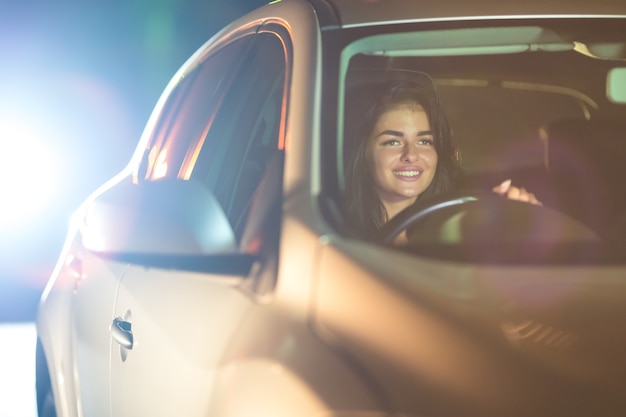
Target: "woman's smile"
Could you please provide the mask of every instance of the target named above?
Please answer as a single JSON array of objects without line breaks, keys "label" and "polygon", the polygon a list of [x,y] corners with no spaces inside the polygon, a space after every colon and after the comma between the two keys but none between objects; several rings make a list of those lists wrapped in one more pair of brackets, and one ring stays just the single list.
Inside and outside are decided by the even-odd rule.
[{"label": "woman's smile", "polygon": [[394,175],[398,177],[400,180],[411,181],[417,180],[420,175],[424,172],[420,169],[411,169],[409,170],[394,170],[392,171]]}]

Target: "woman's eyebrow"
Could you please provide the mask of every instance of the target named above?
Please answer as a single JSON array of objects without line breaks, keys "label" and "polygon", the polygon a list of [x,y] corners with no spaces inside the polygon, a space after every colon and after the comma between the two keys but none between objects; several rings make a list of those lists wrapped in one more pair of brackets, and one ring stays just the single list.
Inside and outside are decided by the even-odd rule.
[{"label": "woman's eyebrow", "polygon": [[[403,132],[399,131],[391,130],[385,130],[381,132],[375,137],[379,137],[385,135],[395,136],[400,137],[404,136]],[[418,137],[425,136],[432,136],[433,132],[430,130],[427,130],[423,131],[419,131],[417,134]]]},{"label": "woman's eyebrow", "polygon": [[403,132],[399,131],[391,130],[385,130],[381,132],[375,137],[378,137],[386,135],[395,136],[399,137],[404,136]]}]

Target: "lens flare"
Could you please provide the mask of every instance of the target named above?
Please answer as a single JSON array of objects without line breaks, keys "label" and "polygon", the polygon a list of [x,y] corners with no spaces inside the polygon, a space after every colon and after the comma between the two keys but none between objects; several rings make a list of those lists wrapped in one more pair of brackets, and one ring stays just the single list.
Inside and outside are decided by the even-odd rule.
[{"label": "lens flare", "polygon": [[0,206],[0,229],[4,232],[19,228],[39,211],[43,210],[54,202],[55,190],[62,185],[64,166],[64,161],[50,145],[44,133],[31,123],[18,117],[7,117],[0,126],[0,192],[3,202]]}]

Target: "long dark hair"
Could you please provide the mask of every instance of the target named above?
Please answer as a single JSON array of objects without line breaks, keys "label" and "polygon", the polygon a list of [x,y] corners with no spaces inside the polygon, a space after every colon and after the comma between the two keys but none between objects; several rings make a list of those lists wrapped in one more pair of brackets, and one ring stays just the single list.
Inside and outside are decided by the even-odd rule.
[{"label": "long dark hair", "polygon": [[345,103],[344,146],[345,186],[343,204],[344,214],[353,232],[364,238],[370,238],[388,221],[388,215],[377,193],[367,155],[367,144],[370,134],[381,115],[402,103],[415,102],[423,107],[427,115],[434,137],[435,149],[439,158],[433,181],[417,199],[421,200],[448,191],[456,186],[461,177],[461,170],[459,166],[450,128],[433,85],[428,89],[412,81],[401,80],[383,82],[359,88],[347,94]]}]

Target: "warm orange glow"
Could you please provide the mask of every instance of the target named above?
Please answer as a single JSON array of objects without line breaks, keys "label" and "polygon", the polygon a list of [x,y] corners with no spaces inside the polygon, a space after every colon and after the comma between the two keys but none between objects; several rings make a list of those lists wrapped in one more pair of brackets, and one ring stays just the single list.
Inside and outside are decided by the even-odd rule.
[{"label": "warm orange glow", "polygon": [[283,99],[281,111],[281,119],[279,127],[278,150],[286,150],[286,110],[287,100],[286,95],[283,95]]},{"label": "warm orange glow", "polygon": [[214,111],[209,120],[205,126],[202,132],[200,137],[196,142],[196,146],[191,148],[187,153],[179,171],[178,177],[185,180],[189,180],[190,178],[198,158],[204,144],[210,128],[212,125],[215,118],[216,113]]},{"label": "warm orange glow", "polygon": [[[286,130],[287,108],[288,102],[287,98],[289,90],[290,80],[291,82],[290,76],[291,72],[289,70],[289,51],[285,43],[283,38],[281,36],[280,40],[282,44],[284,53],[285,61],[285,65],[287,69],[285,78],[284,82],[283,95],[281,106],[281,111],[279,131],[278,144],[278,149],[283,151],[286,150]],[[291,36],[291,28],[287,27],[286,28]]]},{"label": "warm orange glow", "polygon": [[218,100],[215,108],[212,112],[209,119],[204,127],[200,136],[196,141],[196,147],[190,147],[190,149],[187,153],[179,171],[178,178],[189,180],[194,169],[198,158],[204,144],[209,131],[212,126],[217,113],[215,109],[219,109],[221,106],[225,97],[224,92]]},{"label": "warm orange glow", "polygon": [[245,249],[245,252],[255,254],[259,253],[261,246],[262,242],[261,237],[257,236],[249,242]]}]

